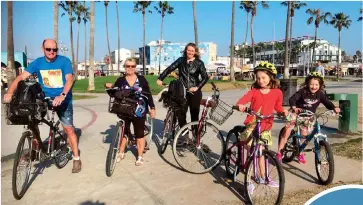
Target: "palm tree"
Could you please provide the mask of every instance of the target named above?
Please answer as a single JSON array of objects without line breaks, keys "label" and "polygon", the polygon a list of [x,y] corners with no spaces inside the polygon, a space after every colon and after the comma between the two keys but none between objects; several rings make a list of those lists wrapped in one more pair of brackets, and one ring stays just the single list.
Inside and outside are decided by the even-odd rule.
[{"label": "palm tree", "polygon": [[196,7],[196,1],[193,1],[192,4],[193,11],[194,27],[195,43],[198,48],[198,35],[197,22]]},{"label": "palm tree", "polygon": [[165,15],[168,14],[173,14],[174,12],[174,8],[173,7],[169,5],[167,1],[159,1],[158,6],[159,7],[154,7],[159,14],[161,14],[161,30],[160,34],[159,49],[159,75],[161,71],[161,62],[162,46],[163,28],[163,24]]},{"label": "palm tree", "polygon": [[[249,1],[241,1],[240,4],[240,8],[244,10],[245,10],[246,14],[246,28],[245,39],[242,46],[242,66],[244,65],[245,55],[244,56],[245,50],[245,48],[247,45],[248,30],[249,26],[249,18],[248,18],[251,11],[251,7],[250,6]],[[243,74],[242,77],[243,79]]]},{"label": "palm tree", "polygon": [[291,7],[292,3],[293,2],[289,1],[287,7],[288,5],[287,12],[286,26],[285,35],[285,50],[284,67],[284,73],[283,77],[284,79],[288,79],[289,77],[289,61],[288,57],[289,45],[288,38],[289,40],[289,31],[290,23],[291,17],[290,19],[291,13]]},{"label": "palm tree", "polygon": [[362,55],[361,51],[357,50],[356,53],[357,58],[357,62],[359,62],[360,58],[361,60]]},{"label": "palm tree", "polygon": [[15,79],[16,75],[14,57],[14,50],[13,31],[13,3],[12,1],[8,1],[7,4],[7,57],[8,63],[6,71],[8,87],[10,87],[12,83]]},{"label": "palm tree", "polygon": [[109,40],[108,31],[108,5],[109,1],[104,1],[105,10],[105,14],[106,28],[106,35],[108,50],[109,66],[109,70],[111,70],[112,75],[113,73],[113,64],[111,56],[111,52]]},{"label": "palm tree", "polygon": [[[141,10],[143,17],[143,75],[146,75],[146,45],[145,41],[146,33],[146,13],[147,9],[150,5],[153,2],[149,1],[137,1],[135,2],[134,3],[134,7],[133,12],[140,12]],[[152,13],[152,11],[150,10],[147,11],[150,13]]]},{"label": "palm tree", "polygon": [[334,28],[338,29],[338,54],[337,71],[337,79],[339,79],[340,60],[340,48],[341,30],[344,28],[349,29],[349,27],[352,22],[349,18],[349,16],[345,15],[345,14],[341,12],[336,14],[335,14],[330,22],[330,24],[334,26]]},{"label": "palm tree", "polygon": [[58,21],[59,15],[58,2],[56,1],[55,0],[53,5],[54,13],[54,40],[58,42]]},{"label": "palm tree", "polygon": [[360,15],[361,15],[358,19],[358,21],[362,21],[363,17],[362,18],[363,9],[361,7],[360,11]]},{"label": "palm tree", "polygon": [[[295,12],[295,9],[298,10],[302,7],[307,6],[307,4],[305,3],[300,3],[300,1],[291,1],[291,5],[290,22],[290,47],[289,45],[290,49],[290,53],[289,55],[291,59],[292,45],[292,36],[293,24],[293,20]],[[286,2],[282,2],[281,4],[287,6],[287,2],[289,1],[284,1]],[[290,58],[289,61],[290,63]]]},{"label": "palm tree", "polygon": [[251,40],[253,55],[253,67],[255,67],[256,59],[255,47],[254,42],[254,33],[253,25],[254,19],[257,14],[257,7],[260,3],[263,8],[269,8],[269,5],[265,2],[267,1],[259,1],[261,2],[253,1],[249,1],[249,6],[251,9],[251,15],[252,13],[251,22]]},{"label": "palm tree", "polygon": [[117,63],[117,67],[119,74],[120,72],[120,31],[119,18],[118,3],[116,0],[116,8],[117,22],[118,38],[118,55],[117,59],[118,59]]},{"label": "palm tree", "polygon": [[235,1],[233,1],[232,4],[232,13],[231,30],[231,44],[230,49],[231,47],[230,54],[230,71],[231,81],[233,82],[235,81],[234,70],[233,61],[234,63],[234,54],[235,50],[234,41],[234,33],[235,17]]},{"label": "palm tree", "polygon": [[90,20],[90,16],[89,7],[86,7],[86,1],[84,1],[84,7],[85,9],[82,14],[83,14],[82,21],[83,19],[84,25],[84,46],[85,44],[84,51],[84,56],[85,68],[88,66],[86,66],[87,64],[87,48],[86,44],[87,46],[86,33],[87,33],[86,26],[87,22]]},{"label": "palm tree", "polygon": [[78,66],[79,58],[79,40],[80,28],[80,24],[82,19],[81,16],[84,12],[87,9],[81,4],[77,4],[74,9],[74,12],[77,17],[77,26],[78,24],[77,33],[77,41],[76,58],[76,63]]},{"label": "palm tree", "polygon": [[[76,65],[75,64],[74,46],[73,41],[73,28],[72,24],[76,19],[77,18],[73,17],[73,8],[76,6],[77,2],[73,1],[67,1],[63,2],[60,2],[59,4],[68,15],[70,24],[70,39],[71,45],[72,63],[73,70],[75,77],[76,80],[78,75],[78,70]],[[63,16],[66,14],[64,13],[63,12],[61,16]]]},{"label": "palm tree", "polygon": [[93,1],[91,1],[91,5],[90,22],[90,37],[89,56],[89,68],[88,72],[89,76],[88,81],[88,91],[95,90],[94,79],[94,66],[95,68],[94,61],[94,44],[95,18],[95,2]]},{"label": "palm tree", "polygon": [[[308,9],[307,8],[306,13],[310,15],[309,19],[307,20],[307,24],[310,25],[314,20],[315,27],[315,31],[314,42],[316,46],[316,41],[318,33],[318,29],[320,24],[322,21],[327,24],[329,24],[328,18],[332,17],[330,12],[321,12],[321,10],[319,9]],[[312,61],[314,61],[315,53],[315,49],[316,47],[314,45],[312,56]]]}]

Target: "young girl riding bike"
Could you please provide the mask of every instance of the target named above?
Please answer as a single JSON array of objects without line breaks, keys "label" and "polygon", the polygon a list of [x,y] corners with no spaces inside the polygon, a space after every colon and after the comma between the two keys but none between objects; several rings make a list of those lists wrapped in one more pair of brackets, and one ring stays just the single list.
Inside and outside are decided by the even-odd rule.
[{"label": "young girl riding bike", "polygon": [[[283,97],[282,92],[279,88],[279,84],[276,78],[277,71],[273,64],[266,62],[261,62],[254,70],[256,81],[252,84],[252,89],[243,96],[237,103],[241,112],[245,111],[246,107],[244,105],[250,102],[250,107],[253,111],[265,116],[271,115],[275,111],[279,113],[285,113],[285,116],[288,112],[282,106],[282,101]],[[261,121],[261,138],[267,141],[267,145],[270,146],[272,145],[272,141],[271,130],[273,123],[273,119],[266,119]],[[256,119],[253,115],[249,115],[244,122],[246,129],[240,136],[240,141],[246,140],[250,135],[256,125]],[[259,167],[261,172],[265,170],[264,158],[260,156],[259,163]],[[270,186],[279,186],[278,184],[274,184],[270,182]],[[251,146],[252,140],[251,140],[248,145]],[[259,173],[263,176],[264,176],[264,173]],[[260,181],[264,179],[260,177]]]},{"label": "young girl riding bike", "polygon": [[[278,151],[275,157],[282,163],[282,156],[281,151],[284,147],[287,141],[288,136],[290,136],[292,130],[295,126],[298,113],[304,110],[308,110],[314,113],[321,102],[328,110],[334,110],[337,114],[341,111],[329,100],[324,91],[325,86],[323,78],[319,72],[312,72],[305,78],[305,82],[302,84],[301,89],[296,92],[289,100],[290,106],[293,112],[287,116],[288,122],[286,123],[284,131],[278,147]],[[302,136],[307,136],[309,132],[311,132],[313,128],[313,124],[308,120],[302,125],[300,127]],[[298,155],[298,162],[302,164],[306,163],[303,152]]]}]

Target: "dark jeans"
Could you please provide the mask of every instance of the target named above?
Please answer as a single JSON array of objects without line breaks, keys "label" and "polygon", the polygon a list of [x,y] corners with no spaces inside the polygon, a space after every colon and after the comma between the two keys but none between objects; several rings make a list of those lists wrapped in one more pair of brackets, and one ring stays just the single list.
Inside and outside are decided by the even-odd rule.
[{"label": "dark jeans", "polygon": [[186,96],[187,102],[185,107],[181,111],[179,117],[178,115],[178,120],[180,128],[186,124],[186,114],[189,106],[191,118],[191,122],[200,120],[199,119],[200,103],[200,102],[202,98],[202,92],[199,90],[193,93],[195,94],[193,95],[187,92]]}]

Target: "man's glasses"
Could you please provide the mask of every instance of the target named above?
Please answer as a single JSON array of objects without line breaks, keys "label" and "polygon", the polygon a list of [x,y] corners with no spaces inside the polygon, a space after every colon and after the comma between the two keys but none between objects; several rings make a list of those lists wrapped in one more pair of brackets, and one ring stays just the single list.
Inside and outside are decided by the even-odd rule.
[{"label": "man's glasses", "polygon": [[58,48],[52,48],[54,49],[50,48],[45,48],[46,51],[50,52],[52,49],[53,52],[57,52],[58,50]]},{"label": "man's glasses", "polygon": [[125,65],[126,68],[136,68],[136,65]]}]

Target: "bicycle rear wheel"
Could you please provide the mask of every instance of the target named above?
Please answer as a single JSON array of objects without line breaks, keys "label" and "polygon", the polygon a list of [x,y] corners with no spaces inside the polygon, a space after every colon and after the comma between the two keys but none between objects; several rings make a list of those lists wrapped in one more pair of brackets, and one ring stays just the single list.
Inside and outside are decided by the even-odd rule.
[{"label": "bicycle rear wheel", "polygon": [[116,126],[116,133],[111,142],[107,156],[106,163],[106,175],[109,177],[111,177],[115,168],[118,154],[120,149],[121,136],[123,136],[122,130],[123,122],[121,121],[119,121]]},{"label": "bicycle rear wheel", "polygon": [[174,114],[173,112],[168,112],[167,116],[165,120],[164,129],[160,145],[159,152],[161,154],[163,154],[166,150],[169,140],[170,142],[171,136],[169,136],[173,134],[173,125],[172,127]]},{"label": "bicycle rear wheel", "polygon": [[15,155],[13,166],[12,181],[12,185],[13,195],[15,199],[19,200],[23,197],[29,186],[29,183],[28,185],[30,174],[31,174],[32,162],[35,158],[36,157],[32,151],[33,143],[32,133],[29,131],[27,131],[22,134],[22,136],[19,141]]},{"label": "bicycle rear wheel", "polygon": [[154,132],[153,124],[153,120],[149,114],[146,115],[146,120],[144,128],[145,144],[146,142],[145,149],[145,150],[149,150],[152,143],[153,137],[153,130]]},{"label": "bicycle rear wheel", "polygon": [[246,128],[243,126],[236,126],[231,130],[230,130],[227,136],[226,141],[225,163],[225,167],[227,176],[228,178],[234,177],[234,176],[236,169],[239,169],[240,157],[241,149],[239,145],[239,139],[238,141],[239,134],[245,130]]},{"label": "bicycle rear wheel", "polygon": [[55,141],[55,146],[56,154],[53,159],[54,164],[55,164],[58,169],[61,169],[67,165],[72,156],[71,155],[71,150],[69,146],[68,147],[67,139],[62,135],[58,133],[57,137],[56,134],[57,133],[53,132],[54,137],[51,138]]},{"label": "bicycle rear wheel", "polygon": [[[294,132],[296,131],[292,130],[290,136],[289,136],[285,145],[281,151],[282,153],[282,161],[286,163],[291,162],[298,153],[298,147],[296,137],[292,136],[296,133]],[[283,137],[282,135],[285,128],[283,128],[280,130],[278,143],[279,145],[282,137]]]},{"label": "bicycle rear wheel", "polygon": [[315,165],[316,171],[318,178],[321,183],[321,184],[326,185],[330,184],[333,180],[334,176],[334,158],[332,150],[330,144],[326,141],[323,140],[319,142],[319,153],[315,152]]},{"label": "bicycle rear wheel", "polygon": [[[251,204],[262,204],[266,205],[271,204],[281,204],[284,192],[285,178],[282,166],[277,160],[274,155],[271,151],[263,150],[262,154],[264,162],[264,169],[262,166],[260,169],[259,161],[262,156],[256,157],[256,163],[254,163],[253,157],[250,158],[248,163],[247,170],[245,176],[245,187],[247,198]],[[265,172],[261,172],[262,169]]]},{"label": "bicycle rear wheel", "polygon": [[208,120],[202,125],[199,133],[200,135],[200,144],[198,141],[196,134],[196,130],[199,122],[191,122],[181,127],[175,136],[173,144],[173,154],[176,161],[181,168],[188,172],[193,173],[199,174],[206,173],[210,171],[216,167],[221,162],[225,148],[223,136],[217,127]]}]

